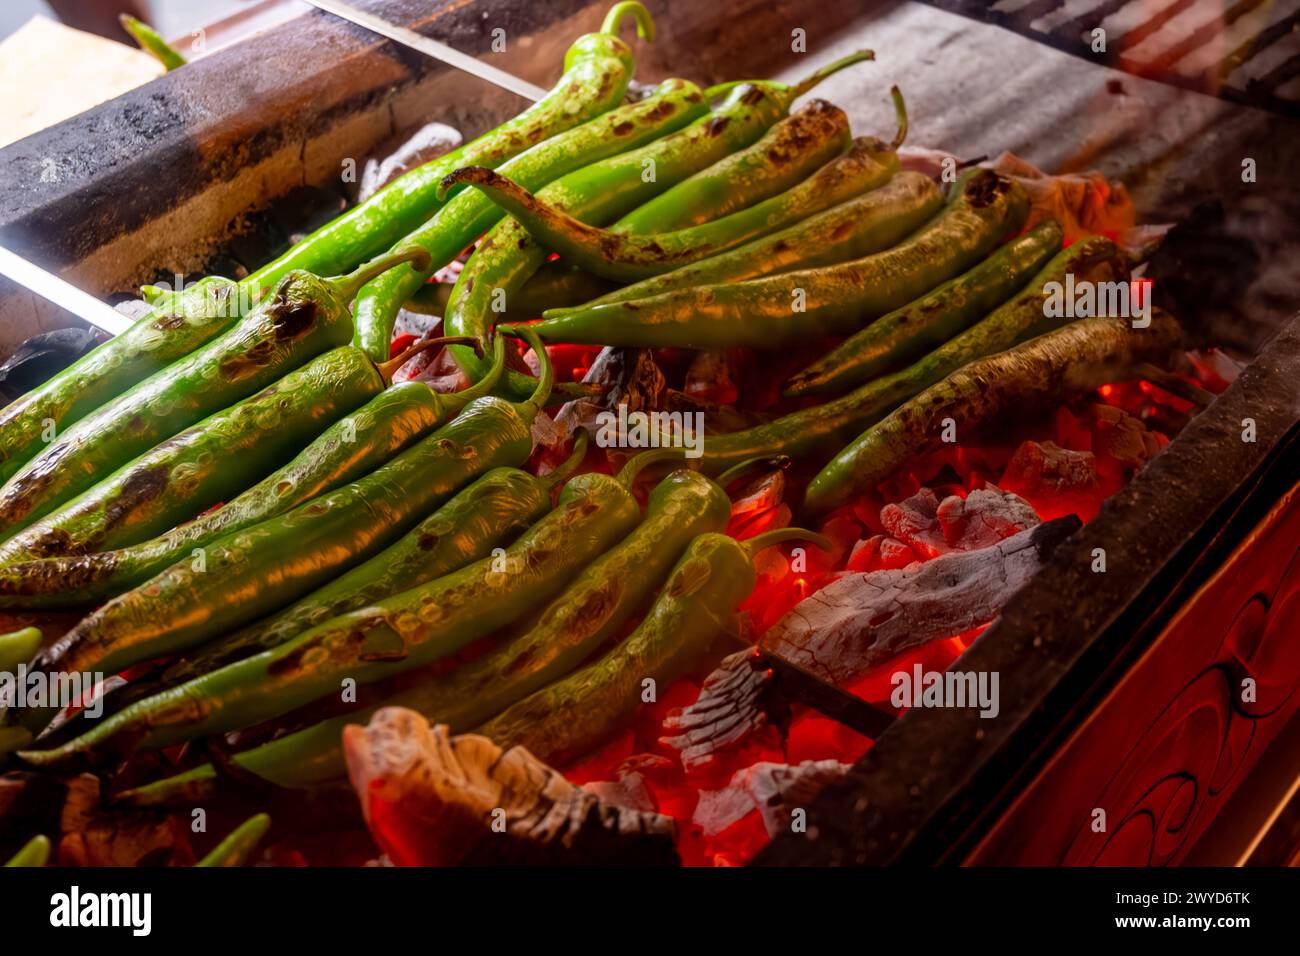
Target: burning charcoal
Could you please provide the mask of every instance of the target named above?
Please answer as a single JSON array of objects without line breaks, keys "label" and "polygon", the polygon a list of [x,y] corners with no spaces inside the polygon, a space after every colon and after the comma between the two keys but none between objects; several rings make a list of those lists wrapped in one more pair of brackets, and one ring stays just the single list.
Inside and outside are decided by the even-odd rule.
[{"label": "burning charcoal", "polygon": [[425,125],[381,160],[367,159],[358,190],[357,202],[364,202],[397,177],[458,147],[463,140],[458,130],[437,122]]},{"label": "burning charcoal", "polygon": [[583,788],[605,802],[620,807],[648,813],[658,812],[658,808],[647,773],[658,770],[672,772],[674,765],[666,758],[650,754],[644,754],[624,761],[618,768],[613,781],[594,781],[584,784]]},{"label": "burning charcoal", "polygon": [[769,838],[789,829],[792,811],[796,808],[806,807],[825,786],[843,779],[850,769],[850,765],[834,760],[810,760],[796,765],[762,762],[737,772],[725,788],[717,791],[702,791],[693,822],[702,828],[707,836],[715,835],[735,823],[754,810],[760,811]]},{"label": "burning charcoal", "polygon": [[665,389],[664,377],[648,351],[634,348],[608,347],[600,352],[583,379],[584,383],[605,386],[604,394],[599,398],[583,398],[565,404],[556,416],[556,422],[567,435],[579,428],[585,428],[594,436],[599,430],[597,416],[604,412],[614,410],[621,404],[626,405],[629,412],[654,410],[661,407]]},{"label": "burning charcoal", "polygon": [[1052,517],[1075,512],[1088,520],[1094,516],[1106,493],[1093,453],[1062,449],[1051,441],[1042,442],[1026,441],[1016,451],[1003,474],[1000,484],[1029,500],[1042,515]]},{"label": "burning charcoal", "polygon": [[432,728],[418,712],[390,706],[375,713],[367,727],[348,726],[343,741],[351,781],[376,842],[396,865],[513,864],[676,864],[675,825],[669,817],[616,806],[575,785],[518,746],[504,752],[489,739],[471,734],[452,736],[444,724]]},{"label": "burning charcoal", "polygon": [[69,781],[59,827],[62,837],[58,844],[57,859],[61,865],[82,867],[159,865],[172,862],[177,855],[187,862],[192,854],[174,818],[146,811],[105,810],[102,805],[100,780],[92,774],[83,774]]},{"label": "burning charcoal", "polygon": [[697,352],[687,372],[683,392],[694,398],[722,405],[734,404],[739,396],[726,349],[710,349]]},{"label": "burning charcoal", "polygon": [[1095,452],[1111,457],[1126,467],[1136,470],[1145,465],[1161,448],[1160,440],[1136,418],[1118,407],[1098,403],[1088,406],[1086,414],[1092,426]]},{"label": "burning charcoal", "polygon": [[0,366],[0,399],[11,401],[44,382],[95,347],[99,342],[94,330],[70,328],[42,333],[24,340]]},{"label": "burning charcoal", "polygon": [[951,637],[994,619],[1008,599],[1032,577],[1058,543],[1077,529],[1081,522],[1072,516],[1027,529],[990,547],[975,551],[950,553],[913,567],[843,576],[801,602],[763,637],[761,647],[835,684],[846,685],[896,654],[929,641]]},{"label": "burning charcoal", "polygon": [[904,568],[918,560],[917,556],[908,545],[884,535],[875,535],[865,540],[858,542],[848,560],[847,568],[851,571],[869,571]]},{"label": "burning charcoal", "polygon": [[918,555],[925,559],[936,557],[951,550],[939,525],[937,514],[939,500],[931,489],[923,488],[915,494],[900,502],[886,505],[881,511],[880,520],[893,537],[906,544]]},{"label": "burning charcoal", "polygon": [[1014,494],[992,487],[974,490],[965,498],[955,495],[946,498],[937,508],[937,517],[946,542],[953,550],[972,551],[987,547],[1039,523],[1040,519],[1029,502]]},{"label": "burning charcoal", "polygon": [[679,732],[676,736],[662,738],[661,743],[678,751],[683,766],[688,772],[702,768],[723,752],[737,748],[768,727],[775,727],[783,738],[790,722],[790,707],[782,695],[775,691],[772,672],[751,649],[731,654],[706,678],[696,702],[664,721],[664,729]]}]

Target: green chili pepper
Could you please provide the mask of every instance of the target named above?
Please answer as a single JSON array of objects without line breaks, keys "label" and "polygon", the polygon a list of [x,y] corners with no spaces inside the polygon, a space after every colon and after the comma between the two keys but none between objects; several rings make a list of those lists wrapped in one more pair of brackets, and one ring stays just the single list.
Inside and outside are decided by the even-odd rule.
[{"label": "green chili pepper", "polygon": [[700,535],[686,549],[644,621],[627,638],[599,660],[528,696],[474,731],[493,740],[504,749],[521,745],[545,763],[560,766],[590,751],[621,729],[644,703],[647,680],[661,693],[693,667],[718,636],[734,629],[733,616],[743,600],[752,592],[756,579],[752,559],[757,552],[776,543],[795,538],[810,539],[828,551],[831,545],[825,538],[797,529],[778,529],[741,543],[719,532]]},{"label": "green chili pepper", "polygon": [[418,249],[380,258],[344,278],[324,279],[300,271],[284,278],[272,299],[261,304],[234,328],[79,421],[14,475],[0,491],[0,536],[6,539],[24,529],[143,452],[215,412],[253,394],[324,351],[347,343],[352,335],[348,303],[362,285],[387,268],[427,255]]},{"label": "green chili pepper", "polygon": [[1016,293],[1059,250],[1063,232],[1055,221],[1048,220],[1001,248],[983,262],[918,299],[873,322],[818,361],[791,378],[783,392],[789,396],[842,392],[913,359],[942,344]]},{"label": "green chili pepper", "polygon": [[[660,85],[655,95],[637,103],[620,107],[539,144],[499,167],[501,175],[529,190],[539,189],[552,180],[598,160],[639,147],[694,120],[709,110],[703,92],[695,85],[683,80],[671,79]],[[364,287],[358,295],[356,305],[356,344],[378,361],[387,356],[397,313],[436,270],[442,268],[502,218],[503,213],[490,199],[471,189],[449,200],[429,221],[400,241],[393,249],[422,248],[431,255],[429,268],[392,270]]]},{"label": "green chili pepper", "polygon": [[653,22],[641,3],[622,2],[611,8],[599,33],[581,36],[566,53],[565,74],[550,94],[519,116],[466,145],[408,173],[372,197],[307,237],[278,259],[238,282],[213,277],[172,293],[154,289],[148,296],[156,311],[0,412],[0,482],[8,480],[48,442],[49,428],[64,429],[134,385],[216,337],[245,313],[248,305],[297,269],[322,274],[340,273],[377,254],[415,230],[440,207],[436,193],[442,177],[467,163],[493,167],[543,140],[609,110],[623,99],[634,64],[629,47],[614,34],[627,17],[634,17],[641,38],[653,37]]},{"label": "green chili pepper", "polygon": [[128,14],[119,14],[119,21],[124,30],[133,37],[143,50],[156,58],[169,72],[187,64],[187,59],[167,43],[151,26]]},{"label": "green chili pepper", "polygon": [[[916,171],[902,171],[890,183],[763,238],[752,241],[733,250],[605,294],[580,300],[565,286],[551,297],[568,296],[565,300],[547,304],[546,308],[571,308],[581,302],[584,308],[655,296],[675,290],[749,280],[794,270],[826,266],[866,256],[895,246],[933,216],[943,204],[942,193],[930,178]],[[540,312],[522,317],[535,318]]]},{"label": "green chili pepper", "polygon": [[250,818],[233,831],[216,847],[208,854],[196,863],[195,867],[239,867],[245,865],[269,829],[272,821],[269,815],[262,813]]},{"label": "green chili pepper", "polygon": [[989,171],[987,176],[972,177],[958,199],[949,203],[933,221],[899,246],[866,258],[819,269],[803,270],[743,282],[678,290],[650,298],[546,313],[543,321],[528,327],[548,341],[646,347],[716,348],[742,346],[768,349],[854,331],[866,320],[901,306],[978,261],[1007,234],[1019,228],[1028,212],[1028,200],[1020,186]]},{"label": "green chili pepper", "polygon": [[[539,192],[538,197],[584,222],[603,226],[654,196],[753,143],[788,110],[791,102],[837,70],[871,56],[866,50],[832,64],[794,87],[772,82],[747,83],[736,87],[714,113],[642,148],[602,160],[554,181]],[[480,242],[455,284],[443,321],[447,335],[470,335],[487,342],[496,318],[547,257],[544,249],[532,241],[519,221],[506,217]],[[451,354],[473,381],[482,374],[483,364],[469,349],[454,347]],[[767,197],[778,182],[768,179],[751,188],[733,181],[730,187],[750,203]],[[510,380],[510,392],[526,387],[526,381]]]},{"label": "green chili pepper", "polygon": [[353,410],[380,391],[384,383],[373,365],[359,350],[343,346],[321,355],[253,396],[215,414],[152,449],[0,546],[0,563],[106,550],[140,542],[170,529],[217,502],[226,500],[282,464],[338,417]]},{"label": "green chili pepper", "polygon": [[808,455],[830,455],[894,408],[973,360],[1003,350],[1028,337],[1050,329],[1052,322],[1044,320],[1045,283],[1064,280],[1065,273],[1073,273],[1078,280],[1097,281],[1124,280],[1128,275],[1128,261],[1112,242],[1099,237],[1091,237],[1075,243],[1052,259],[1025,287],[1021,293],[947,343],[905,368],[867,383],[853,391],[818,406],[806,408],[750,429],[706,438],[699,461],[705,473],[715,473],[757,456],[782,453],[796,459]]},{"label": "green chili pepper", "polygon": [[170,742],[241,727],[288,712],[341,689],[349,679],[360,686],[392,677],[455,654],[470,643],[512,623],[561,591],[570,578],[636,525],[640,511],[629,489],[619,480],[595,472],[569,480],[555,508],[499,555],[480,560],[456,572],[318,626],[276,648],[232,664],[128,707],[77,739],[53,750],[21,752],[33,764],[54,763],[114,740],[142,749],[161,747]]},{"label": "green chili pepper", "polygon": [[9,633],[0,635],[0,673],[14,672],[19,665],[30,661],[39,648],[42,641],[42,631],[35,627],[29,627]]},{"label": "green chili pepper", "polygon": [[[817,172],[786,192],[722,218],[690,228],[644,236],[628,236],[615,231],[588,226],[541,201],[510,180],[484,167],[467,167],[447,176],[446,183],[469,183],[485,193],[525,226],[532,238],[570,264],[597,276],[622,281],[636,281],[723,252],[884,183],[896,171],[897,159],[890,151],[883,162],[875,148],[857,143],[849,154],[824,164]],[[842,150],[848,136],[847,117],[821,99],[816,101],[777,124],[767,136],[784,135],[805,146],[810,162],[821,162],[832,147]]]},{"label": "green chili pepper", "polygon": [[42,834],[34,837],[3,865],[8,868],[42,867],[46,865],[50,856],[51,846],[50,840]]},{"label": "green chili pepper", "polygon": [[[610,292],[616,288],[615,284],[578,270],[565,267],[557,262],[548,262],[541,267],[508,302],[506,311],[499,314],[499,321],[517,321],[538,318],[546,309],[580,304]],[[425,283],[404,305],[406,310],[440,317],[444,316],[453,286],[450,282]]]},{"label": "green chili pepper", "polygon": [[[720,486],[696,473],[678,470],[659,482],[647,502],[645,518],[626,538],[585,568],[575,582],[541,611],[512,628],[516,635],[496,650],[442,675],[418,669],[400,679],[410,688],[385,696],[383,702],[325,721],[233,757],[235,763],[281,786],[304,787],[343,776],[345,768],[339,739],[344,725],[363,722],[381,706],[407,706],[455,729],[469,729],[539,687],[569,672],[618,631],[662,582],[670,566],[694,536],[725,527],[730,514],[729,500]],[[167,802],[179,793],[192,794],[215,779],[210,767],[198,769],[129,794],[130,802]],[[639,469],[677,454],[647,452],[629,462],[619,480],[629,486]]]},{"label": "green chili pepper", "polygon": [[652,40],[655,26],[646,9],[638,2],[620,2],[610,9],[599,32],[580,36],[566,51],[563,76],[549,94],[519,115],[473,141],[399,177],[374,196],[317,230],[276,260],[240,281],[241,292],[248,295],[273,286],[291,270],[306,270],[320,274],[341,272],[387,249],[420,227],[439,209],[445,199],[436,195],[441,178],[454,169],[469,163],[494,167],[540,142],[608,111],[623,100],[635,63],[629,46],[616,35],[626,18],[634,18],[640,38]]},{"label": "green chili pepper", "polygon": [[172,311],[149,314],[0,411],[0,483],[7,481],[55,436],[124,391],[195,350],[228,328],[239,316],[236,282],[224,279],[205,279],[190,287],[188,295]]},{"label": "green chili pepper", "polygon": [[[141,586],[118,597],[91,614],[41,655],[37,664],[48,671],[114,671],[198,645],[224,630],[276,611],[389,545],[473,478],[494,467],[523,464],[532,450],[531,423],[548,398],[553,375],[548,361],[544,360],[542,377],[531,400],[517,405],[490,396],[472,401],[459,416],[362,479],[246,530],[226,535],[207,548],[200,561],[180,561]],[[28,727],[49,715],[34,712]]]},{"label": "green chili pepper", "polygon": [[95,554],[45,559],[0,568],[0,607],[57,608],[85,606],[113,597],[141,584],[183,558],[197,558],[216,539],[263,522],[327,492],[361,478],[454,417],[471,402],[491,392],[504,369],[504,344],[494,342],[494,359],[487,378],[458,393],[438,394],[421,382],[406,382],[391,387],[350,415],[332,425],[286,465],[223,506],[151,540],[122,549]]},{"label": "green chili pepper", "polygon": [[807,488],[804,506],[811,512],[822,513],[849,501],[855,494],[875,486],[938,435],[948,419],[958,428],[975,427],[1011,407],[1022,408],[1064,398],[1068,394],[1089,391],[1121,378],[1141,363],[1166,359],[1182,337],[1177,322],[1162,312],[1148,329],[1132,329],[1127,320],[1111,318],[1084,319],[964,366],[899,407],[850,443],[821,470]]},{"label": "green chili pepper", "polygon": [[358,350],[347,345],[323,354],[255,395],[209,417],[145,453],[0,546],[0,565],[52,556],[101,552],[138,543],[180,525],[211,505],[229,499],[285,463],[340,416],[353,411],[380,392],[412,354],[445,343],[447,339],[427,339],[379,367]]},{"label": "green chili pepper", "polygon": [[586,432],[581,432],[572,455],[563,465],[541,479],[517,468],[496,468],[477,479],[390,547],[279,612],[258,621],[236,633],[203,646],[195,657],[177,662],[164,671],[155,686],[171,686],[189,681],[231,662],[283,644],[305,630],[346,613],[367,606],[450,573],[484,557],[502,543],[507,543],[550,510],[552,489],[567,480],[585,456],[587,448]]}]

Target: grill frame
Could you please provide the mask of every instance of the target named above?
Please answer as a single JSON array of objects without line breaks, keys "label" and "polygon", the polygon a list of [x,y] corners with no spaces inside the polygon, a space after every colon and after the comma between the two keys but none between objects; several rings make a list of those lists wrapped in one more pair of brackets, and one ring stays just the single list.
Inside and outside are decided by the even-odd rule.
[{"label": "grill frame", "polygon": [[[1198,0],[1172,0],[1135,28],[1108,39],[1105,52],[1096,52],[1082,37],[1115,14],[1143,4],[1145,0],[1105,0],[1085,13],[1047,31],[1034,29],[1031,23],[1060,9],[1066,0],[1033,0],[1013,10],[998,9],[1005,0],[989,3],[982,0],[920,0],[935,7],[1008,30],[1092,62],[1185,89],[1215,95],[1229,101],[1264,109],[1282,116],[1300,119],[1300,92],[1293,98],[1277,95],[1276,90],[1300,75],[1300,4],[1233,49],[1231,53],[1219,61],[1218,68],[1194,76],[1176,71],[1177,63],[1217,38],[1220,29],[1259,9],[1267,0],[1240,0],[1227,9],[1223,18],[1212,19],[1175,46],[1176,58],[1166,54],[1152,62],[1124,55],[1123,48],[1135,46],[1159,32],[1169,21],[1194,8]],[[1290,34],[1298,50],[1263,77],[1251,77],[1244,83],[1232,83],[1232,74]]]}]

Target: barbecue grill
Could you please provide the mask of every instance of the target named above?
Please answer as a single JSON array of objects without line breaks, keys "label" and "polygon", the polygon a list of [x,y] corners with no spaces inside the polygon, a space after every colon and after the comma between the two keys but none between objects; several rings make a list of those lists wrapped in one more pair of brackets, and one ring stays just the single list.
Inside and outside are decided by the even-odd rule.
[{"label": "barbecue grill", "polygon": [[[639,58],[638,79],[648,83],[685,70],[704,83],[742,75],[793,76],[864,45],[877,50],[876,66],[833,78],[818,93],[846,109],[856,131],[889,130],[888,85],[898,82],[908,98],[913,140],[968,159],[1010,151],[1054,173],[1094,168],[1129,187],[1142,222],[1177,224],[1151,266],[1157,297],[1201,343],[1228,347],[1249,363],[1238,379],[1089,523],[1060,546],[961,659],[963,669],[1000,674],[1003,706],[992,720],[966,709],[910,710],[899,720],[777,658],[767,660],[788,700],[817,709],[874,741],[853,770],[807,805],[807,829],[779,834],[757,857],[757,864],[1164,864],[1291,860],[1296,843],[1268,833],[1300,764],[1294,743],[1300,724],[1300,370],[1300,231],[1300,189],[1300,68],[1294,4],[1024,0],[824,4],[794,0],[706,4],[649,2],[662,34]],[[0,242],[103,297],[123,296],[143,281],[255,267],[344,201],[338,170],[402,131],[435,119],[474,135],[514,113],[518,100],[319,12],[311,12],[0,151]],[[578,0],[447,3],[377,0],[358,5],[471,53],[491,58],[491,28],[507,30],[509,71],[544,86],[570,37],[597,24],[605,5]],[[67,319],[0,279],[0,352]],[[1255,704],[1242,704],[1236,690],[1248,679],[1258,688]],[[809,53],[792,53],[788,37],[804,29]],[[1105,50],[1093,49],[1094,29],[1105,30]],[[1107,556],[1104,573],[1093,570],[1098,548]]]}]

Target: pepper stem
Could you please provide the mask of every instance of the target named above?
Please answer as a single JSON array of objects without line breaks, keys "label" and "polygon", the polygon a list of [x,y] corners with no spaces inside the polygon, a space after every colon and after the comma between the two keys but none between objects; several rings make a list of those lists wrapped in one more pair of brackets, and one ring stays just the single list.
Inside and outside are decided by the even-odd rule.
[{"label": "pepper stem", "polygon": [[891,145],[896,150],[902,145],[906,138],[909,129],[906,107],[900,88],[896,84],[889,90],[895,108],[897,120],[897,130],[896,135]]},{"label": "pepper stem", "polygon": [[734,80],[715,85],[706,89],[704,93],[705,100],[710,102],[727,93],[739,86],[752,84],[755,81],[749,80]]},{"label": "pepper stem", "polygon": [[544,477],[544,483],[547,488],[552,488],[562,483],[572,476],[585,459],[588,449],[588,431],[584,428],[578,428],[575,433],[573,449],[565,461]]},{"label": "pepper stem", "polygon": [[463,344],[478,347],[478,340],[471,336],[448,336],[422,339],[387,361],[382,363],[376,363],[376,367],[383,378],[385,385],[391,384],[393,376],[405,363],[415,356],[437,346],[449,344]]},{"label": "pepper stem", "polygon": [[431,269],[432,261],[430,254],[422,248],[412,248],[393,251],[377,257],[364,264],[351,273],[343,276],[334,277],[329,280],[335,287],[339,295],[347,301],[352,301],[363,286],[385,272],[404,263],[411,263],[416,271],[423,272]]},{"label": "pepper stem", "polygon": [[653,449],[639,453],[631,458],[618,473],[617,480],[627,488],[631,488],[642,471],[648,467],[667,461],[680,461],[683,457],[684,449],[679,447]]},{"label": "pepper stem", "polygon": [[169,72],[184,65],[188,62],[185,57],[167,43],[159,33],[149,25],[126,13],[119,15],[119,22],[124,30],[137,42],[141,49],[155,57],[165,68]]},{"label": "pepper stem", "polygon": [[[469,386],[455,393],[455,397],[466,404],[476,399],[490,394],[499,382],[505,371],[505,343],[501,336],[497,336],[493,344],[493,360],[483,377]],[[473,343],[476,352],[481,354],[483,345],[476,339]]]},{"label": "pepper stem", "polygon": [[751,557],[768,547],[788,541],[795,540],[807,541],[815,544],[823,551],[832,551],[833,543],[823,535],[801,528],[790,527],[768,531],[742,542]]},{"label": "pepper stem", "polygon": [[739,478],[761,467],[778,470],[785,470],[791,463],[790,457],[785,455],[775,455],[758,457],[744,461],[726,470],[715,479],[715,483],[724,489]]},{"label": "pepper stem", "polygon": [[850,54],[815,71],[803,80],[789,88],[791,100],[798,98],[814,88],[826,79],[843,69],[859,62],[875,60],[874,50],[864,49]]},{"label": "pepper stem", "polygon": [[512,333],[524,339],[537,355],[540,368],[538,383],[532,396],[523,404],[532,408],[536,412],[544,408],[550,397],[554,382],[554,369],[548,353],[538,333],[528,326],[512,327]]},{"label": "pepper stem", "polygon": [[617,36],[624,20],[629,16],[635,17],[637,33],[640,38],[647,41],[654,41],[656,33],[655,24],[649,12],[643,5],[635,0],[625,0],[614,5],[607,13],[599,32]]}]

